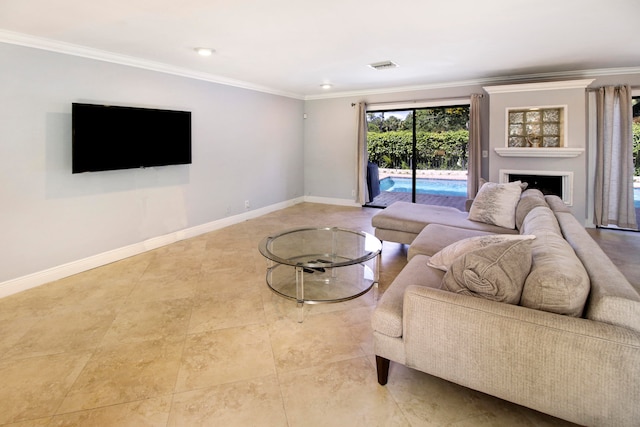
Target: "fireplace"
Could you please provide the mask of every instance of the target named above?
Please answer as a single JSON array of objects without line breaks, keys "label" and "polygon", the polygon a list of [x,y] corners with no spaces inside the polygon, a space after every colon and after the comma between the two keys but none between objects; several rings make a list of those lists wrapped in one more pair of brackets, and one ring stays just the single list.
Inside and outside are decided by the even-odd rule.
[{"label": "fireplace", "polygon": [[539,189],[542,193],[546,195],[550,194],[559,196],[567,205],[572,205],[573,179],[573,172],[557,171],[538,171],[516,170],[504,170],[500,169],[500,183],[512,182],[518,180],[529,183],[527,188],[532,188]]}]

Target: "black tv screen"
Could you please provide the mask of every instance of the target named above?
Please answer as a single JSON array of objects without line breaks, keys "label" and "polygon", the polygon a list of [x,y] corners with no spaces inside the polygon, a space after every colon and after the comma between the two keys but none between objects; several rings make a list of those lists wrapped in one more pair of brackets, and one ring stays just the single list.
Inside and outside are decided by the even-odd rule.
[{"label": "black tv screen", "polygon": [[77,173],[183,164],[191,164],[191,112],[170,110],[73,103],[72,108],[72,173]]}]

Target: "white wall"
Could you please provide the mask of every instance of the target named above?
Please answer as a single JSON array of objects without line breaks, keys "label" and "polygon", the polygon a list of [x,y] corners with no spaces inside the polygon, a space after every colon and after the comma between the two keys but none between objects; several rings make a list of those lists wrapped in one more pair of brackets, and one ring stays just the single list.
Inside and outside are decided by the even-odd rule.
[{"label": "white wall", "polygon": [[[303,101],[249,90],[40,50],[0,43],[0,217],[2,236],[0,250],[0,283],[108,251],[245,212],[244,201],[249,200],[254,210],[303,196]],[[192,111],[193,165],[79,174],[71,175],[71,102],[105,103]]]},{"label": "white wall", "polygon": [[[323,99],[307,100],[305,104],[305,112],[307,116],[305,123],[305,195],[309,196],[353,200],[352,192],[356,187],[356,173],[355,168],[357,156],[356,140],[357,107],[352,107],[351,103],[365,102],[369,104],[429,99],[456,98],[470,97],[471,93],[483,93],[482,86],[472,86],[413,91],[407,91],[385,94],[368,95]],[[486,120],[485,131],[488,135],[488,113],[481,119]]]},{"label": "white wall", "polygon": [[[582,88],[526,91],[515,91],[507,93],[491,93],[490,98],[490,145],[489,156],[491,168],[490,173],[490,181],[499,182],[499,173],[500,169],[563,172],[573,172],[573,202],[572,211],[581,223],[585,223],[586,215],[587,179],[587,164],[588,159],[586,125],[586,101],[585,84]],[[536,106],[567,106],[565,119],[567,126],[565,141],[567,147],[584,149],[584,153],[572,158],[536,157],[503,157],[496,153],[495,148],[506,148],[506,109],[514,108],[537,107]]]},{"label": "white wall", "polygon": [[[587,216],[587,197],[593,197],[592,178],[587,175],[587,165],[591,155],[587,146],[587,115],[584,90],[559,93],[506,94],[496,100],[483,90],[483,84],[415,91],[400,91],[393,93],[309,100],[305,104],[305,111],[308,115],[305,125],[305,194],[311,196],[354,200],[350,192],[356,185],[355,163],[356,159],[356,111],[350,104],[364,101],[368,103],[397,102],[417,100],[468,97],[473,93],[483,93],[481,118],[482,128],[482,149],[488,151],[489,157],[482,159],[482,176],[486,179],[498,180],[498,169],[536,169],[540,159],[499,158],[492,148],[505,145],[504,123],[504,108],[508,106],[521,106],[571,104],[569,129],[570,147],[585,147],[585,153],[577,158],[544,159],[546,169],[563,171],[574,170],[574,214],[583,221]],[[640,74],[625,75],[589,76],[595,79],[590,87],[626,84],[640,87]],[[502,84],[497,80],[491,86]],[[513,84],[512,80],[503,84]],[[490,122],[493,127],[490,134]]]},{"label": "white wall", "polygon": [[[352,191],[355,187],[356,135],[356,112],[351,103],[362,101],[373,103],[464,97],[483,92],[481,85],[458,86],[303,101],[244,89],[40,50],[0,43],[0,228],[3,234],[0,249],[0,285],[46,270],[173,233],[245,215],[244,200],[250,200],[252,210],[271,207],[305,196],[330,201],[353,201]],[[71,175],[71,102],[91,102],[186,110],[193,111],[193,160],[193,165]],[[640,86],[640,74],[598,77],[592,86],[623,83]],[[489,150],[489,97],[486,93],[483,102],[483,149]],[[483,158],[483,176],[488,179],[498,168]]]}]

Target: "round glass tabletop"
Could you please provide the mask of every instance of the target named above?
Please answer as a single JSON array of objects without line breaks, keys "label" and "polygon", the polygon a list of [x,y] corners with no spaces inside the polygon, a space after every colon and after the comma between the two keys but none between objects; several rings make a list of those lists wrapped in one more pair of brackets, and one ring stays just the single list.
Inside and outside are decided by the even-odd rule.
[{"label": "round glass tabletop", "polygon": [[[327,227],[321,228],[309,227],[284,231],[265,238],[259,244],[259,252],[271,262],[267,270],[266,281],[271,290],[283,297],[296,301],[301,305],[306,303],[313,304],[345,301],[356,298],[366,293],[378,283],[378,257],[382,249],[382,242],[374,236],[365,232],[335,227]],[[373,267],[367,265],[370,260]]]},{"label": "round glass tabletop", "polygon": [[362,263],[374,258],[383,250],[381,241],[369,233],[336,227],[327,227],[315,228],[309,227],[283,231],[263,239],[259,246],[260,253],[266,258],[279,264],[312,268],[331,268]]}]

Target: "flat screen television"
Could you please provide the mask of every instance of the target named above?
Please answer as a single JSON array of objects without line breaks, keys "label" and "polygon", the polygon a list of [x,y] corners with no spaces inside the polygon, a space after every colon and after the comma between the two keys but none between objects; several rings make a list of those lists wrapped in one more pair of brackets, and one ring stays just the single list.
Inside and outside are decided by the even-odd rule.
[{"label": "flat screen television", "polygon": [[90,172],[171,165],[188,164],[192,163],[191,138],[191,112],[180,111],[78,103],[72,103],[72,173]]}]

